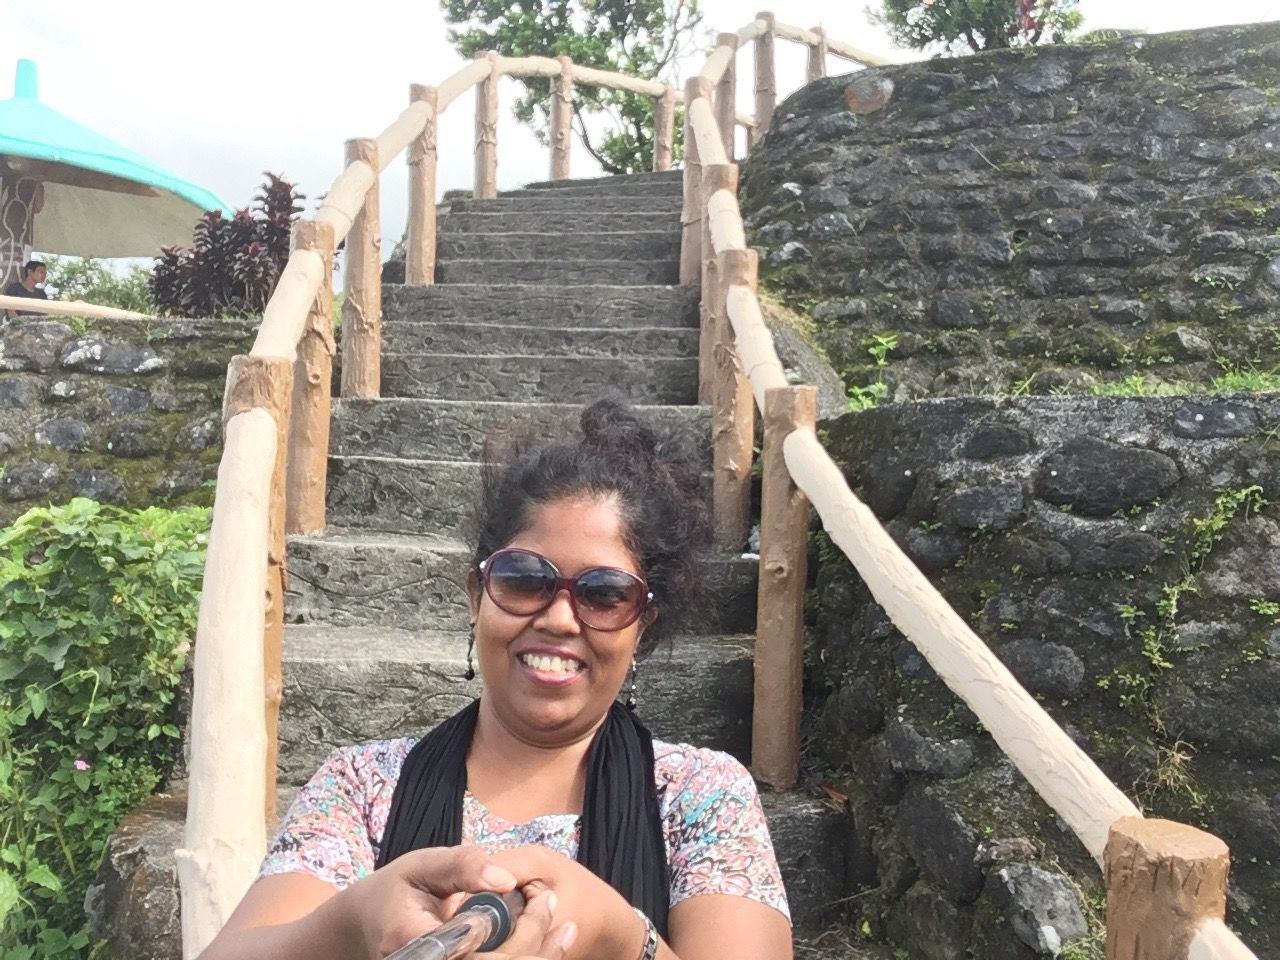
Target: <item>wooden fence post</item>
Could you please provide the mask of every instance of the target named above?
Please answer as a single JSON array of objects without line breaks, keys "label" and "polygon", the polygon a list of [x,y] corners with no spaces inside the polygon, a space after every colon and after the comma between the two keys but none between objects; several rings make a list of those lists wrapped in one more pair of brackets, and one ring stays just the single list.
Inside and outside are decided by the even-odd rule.
[{"label": "wooden fence post", "polygon": [[824,31],[822,27],[816,27],[811,31],[818,36],[818,41],[808,47],[807,76],[807,82],[811,82],[826,76],[827,45]]},{"label": "wooden fence post", "polygon": [[489,75],[477,85],[475,120],[475,171],[474,194],[475,199],[494,199],[497,195],[497,135],[498,113],[498,54],[491,51],[477,55],[476,60],[487,59],[491,67]]},{"label": "wooden fence post", "polygon": [[381,289],[379,163],[376,141],[372,139],[355,139],[346,142],[346,164],[364,160],[374,172],[373,182],[347,236],[345,251],[344,296],[342,311],[342,366],[341,393],[344,398],[376,398],[380,395]]},{"label": "wooden fence post", "polygon": [[561,56],[557,58],[561,66],[561,74],[552,80],[552,95],[550,125],[551,155],[551,179],[562,179],[570,177],[571,124],[574,92],[573,63],[569,56]]},{"label": "wooden fence post", "polygon": [[766,22],[765,31],[755,40],[754,57],[754,112],[756,125],[753,139],[757,140],[769,126],[776,104],[775,31],[775,18],[773,13],[765,11],[757,14],[757,18]]},{"label": "wooden fence post", "polygon": [[670,169],[673,163],[674,145],[675,90],[668,84],[663,94],[655,100],[655,145],[653,167],[654,171],[665,171]]},{"label": "wooden fence post", "polygon": [[701,194],[701,167],[689,108],[695,99],[710,97],[710,84],[701,77],[692,77],[685,84],[684,162],[681,255],[679,273],[679,283],[683,285],[699,285],[702,257],[701,249],[702,221],[705,216],[705,202]]},{"label": "wooden fence post", "polygon": [[1112,825],[1104,852],[1104,874],[1107,890],[1106,931],[1106,957],[1110,960],[1184,960],[1199,925],[1206,920],[1222,920],[1225,915],[1229,851],[1223,840],[1193,827],[1165,820],[1126,816]]},{"label": "wooden fence post", "polygon": [[271,478],[268,512],[268,539],[265,620],[263,633],[266,746],[265,791],[265,817],[268,824],[274,823],[276,806],[276,768],[278,745],[278,721],[283,689],[282,674],[282,650],[284,603],[286,580],[286,468],[294,361],[286,358],[237,355],[229,363],[223,409],[224,425],[237,415],[255,408],[268,410],[276,424],[276,452]]},{"label": "wooden fence post", "polygon": [[817,415],[817,389],[811,386],[772,388],[765,393],[760,555],[755,662],[752,755],[753,776],[779,790],[795,784],[799,773],[804,639],[803,611],[810,502],[790,478],[783,452],[783,441],[794,429],[814,429]]},{"label": "wooden fence post", "polygon": [[731,163],[735,157],[736,103],[736,52],[740,43],[735,32],[718,34],[716,47],[728,45],[735,51],[716,87],[714,107],[716,120],[725,146],[726,155]]},{"label": "wooden fence post", "polygon": [[414,84],[410,88],[410,102],[426,102],[430,108],[430,115],[421,134],[410,143],[408,154],[409,178],[409,216],[406,246],[406,267],[405,282],[409,284],[434,284],[437,228],[436,213],[437,138],[437,114],[438,96],[436,87]]},{"label": "wooden fence post", "polygon": [[335,345],[332,330],[334,231],[331,223],[300,219],[294,225],[292,243],[294,249],[316,251],[323,261],[324,279],[308,314],[294,365],[287,466],[286,534],[310,534],[322,531],[326,521],[325,503],[331,408],[331,373]]},{"label": "wooden fence post", "polygon": [[712,397],[713,487],[713,514],[714,536],[717,544],[735,551],[743,549],[749,536],[751,521],[751,476],[755,429],[755,400],[736,346],[726,300],[730,286],[744,286],[755,291],[758,266],[757,253],[752,250],[729,250],[720,254],[716,262],[715,336]]},{"label": "wooden fence post", "polygon": [[699,243],[702,254],[702,288],[700,304],[699,369],[699,404],[713,403],[713,385],[715,362],[715,349],[719,335],[717,320],[723,307],[724,291],[717,288],[714,275],[717,264],[717,257],[710,233],[710,219],[707,212],[707,205],[711,197],[717,190],[728,189],[736,195],[738,170],[735,164],[702,165],[700,190],[702,207],[702,218]]}]

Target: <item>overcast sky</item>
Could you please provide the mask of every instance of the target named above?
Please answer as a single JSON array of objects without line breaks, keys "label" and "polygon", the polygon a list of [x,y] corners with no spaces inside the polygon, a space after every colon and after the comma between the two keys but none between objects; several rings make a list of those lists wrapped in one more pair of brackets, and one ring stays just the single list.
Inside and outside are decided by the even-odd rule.
[{"label": "overcast sky", "polygon": [[[463,63],[447,42],[437,0],[366,0],[361,4],[320,0],[303,3],[266,0],[222,0],[216,5],[157,0],[61,0],[57,5],[0,0],[0,97],[9,95],[15,60],[24,56],[39,63],[41,100],[148,157],[178,175],[211,189],[235,208],[248,202],[266,169],[286,175],[312,198],[325,191],[340,169],[344,139],[378,134],[405,104],[410,82],[438,83]],[[1117,27],[1162,31],[1277,18],[1277,0],[1080,0],[1086,29]],[[790,0],[778,8],[779,18],[801,26],[823,25],[831,35],[894,60],[913,59],[913,52],[895,50],[882,31],[867,21],[865,0]],[[440,136],[440,189],[471,186],[472,100],[464,95],[443,115]],[[549,155],[503,108],[499,133],[499,187],[545,178]],[[767,0],[703,0],[707,38],[743,26]],[[388,170],[383,182],[383,233],[389,244],[403,233],[406,202],[402,160]],[[784,94],[802,83],[805,57],[801,47],[779,42],[779,87]],[[590,175],[591,159],[580,152],[573,157],[574,176]],[[741,107],[750,113],[750,79],[740,83]],[[511,102],[516,81],[503,81],[505,105]],[[749,78],[750,57],[743,53],[739,61]]]}]

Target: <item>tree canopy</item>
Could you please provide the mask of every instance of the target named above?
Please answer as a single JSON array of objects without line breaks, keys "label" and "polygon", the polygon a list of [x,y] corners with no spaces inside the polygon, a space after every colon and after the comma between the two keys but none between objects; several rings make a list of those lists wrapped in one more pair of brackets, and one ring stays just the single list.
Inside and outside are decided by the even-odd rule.
[{"label": "tree canopy", "polygon": [[886,25],[897,45],[927,50],[942,48],[954,53],[1033,45],[1061,40],[1080,25],[1082,17],[1078,9],[1078,0],[883,0],[883,11],[873,18]]},{"label": "tree canopy", "polygon": [[[690,47],[702,18],[696,0],[442,0],[443,13],[451,26],[450,39],[465,57],[489,50],[508,56],[568,56],[577,64],[653,79],[667,79],[674,62]],[[649,98],[626,92],[580,87],[575,90],[574,129],[578,138],[607,173],[616,174],[651,169],[654,147],[653,103]],[[541,141],[546,142],[551,88],[548,78],[521,79],[526,89],[514,108],[518,119],[531,125]],[[590,118],[606,117],[603,131]]]}]

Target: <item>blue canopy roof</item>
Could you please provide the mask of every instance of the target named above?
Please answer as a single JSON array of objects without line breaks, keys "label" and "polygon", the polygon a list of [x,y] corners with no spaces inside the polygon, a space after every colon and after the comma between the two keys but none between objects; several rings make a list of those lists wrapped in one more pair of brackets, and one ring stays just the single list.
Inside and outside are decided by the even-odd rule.
[{"label": "blue canopy roof", "polygon": [[[217,209],[228,215],[233,211],[210,191],[185,181],[147,161],[144,157],[85,127],[37,100],[37,75],[34,61],[18,60],[14,97],[0,102],[0,158],[27,158],[107,175],[89,182],[97,198],[71,200],[77,218],[99,219],[110,215],[117,240],[138,233],[145,226],[153,227],[149,249],[84,254],[102,256],[157,255],[161,244],[190,242],[190,229],[203,211]],[[52,177],[46,188],[46,209],[55,198],[66,202],[70,192],[87,193],[86,186]],[[114,192],[108,176],[152,188],[109,202],[110,211],[102,211],[103,195]],[[35,216],[36,248],[53,252],[81,253],[55,246],[45,223],[47,214],[43,211]],[[97,232],[94,228],[81,219],[80,234]],[[181,236],[175,236],[175,220],[184,224]],[[174,200],[182,201],[187,213],[175,208]],[[75,226],[69,222],[58,229],[59,234]],[[120,184],[120,192],[129,194],[128,184]],[[121,224],[120,218],[143,222]],[[130,245],[137,246],[139,238],[134,236]]]}]

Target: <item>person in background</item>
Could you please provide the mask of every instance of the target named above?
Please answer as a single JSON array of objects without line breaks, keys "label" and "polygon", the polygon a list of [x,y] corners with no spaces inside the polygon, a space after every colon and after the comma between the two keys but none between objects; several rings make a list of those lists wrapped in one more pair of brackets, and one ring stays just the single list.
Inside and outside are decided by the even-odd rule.
[{"label": "person in background", "polygon": [[[47,300],[48,296],[42,287],[47,277],[47,266],[42,262],[34,259],[27,262],[22,269],[22,278],[12,283],[4,289],[4,296],[19,297],[37,300]],[[41,311],[18,311],[9,308],[4,314],[11,319],[21,316],[39,315]]]}]

